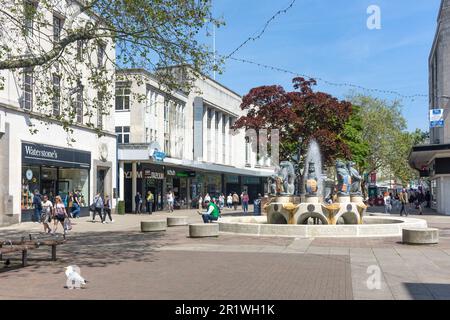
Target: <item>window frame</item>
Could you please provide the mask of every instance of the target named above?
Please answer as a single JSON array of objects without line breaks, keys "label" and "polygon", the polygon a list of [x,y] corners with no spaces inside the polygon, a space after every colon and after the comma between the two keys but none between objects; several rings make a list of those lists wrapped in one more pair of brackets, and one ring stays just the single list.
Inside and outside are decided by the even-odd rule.
[{"label": "window frame", "polygon": [[[23,94],[22,109],[29,111],[33,110],[34,96],[34,79],[33,68],[24,68],[23,71]],[[29,83],[28,84],[27,79],[29,79]],[[29,105],[29,107],[26,106]]]},{"label": "window frame", "polygon": [[[130,111],[131,105],[131,88],[127,86],[122,87],[120,86],[116,86],[115,93],[115,111],[122,112],[126,112]],[[121,101],[121,108],[118,108],[118,102],[119,98]],[[129,92],[127,95],[125,92],[127,89]],[[117,93],[121,90],[120,94]],[[127,101],[128,99],[128,104],[126,103]]]},{"label": "window frame", "polygon": [[[52,86],[53,90],[52,107],[52,115],[56,117],[61,115],[61,76],[58,74],[54,73],[52,76]],[[54,80],[57,79],[57,81]]]}]

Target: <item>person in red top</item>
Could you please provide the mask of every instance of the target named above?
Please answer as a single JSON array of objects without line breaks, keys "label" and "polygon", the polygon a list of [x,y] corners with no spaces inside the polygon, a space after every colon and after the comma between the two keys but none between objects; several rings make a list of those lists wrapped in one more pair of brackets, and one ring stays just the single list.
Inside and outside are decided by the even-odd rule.
[{"label": "person in red top", "polygon": [[248,213],[248,209],[249,197],[247,193],[245,192],[244,191],[241,195],[242,206],[244,214],[246,214]]}]

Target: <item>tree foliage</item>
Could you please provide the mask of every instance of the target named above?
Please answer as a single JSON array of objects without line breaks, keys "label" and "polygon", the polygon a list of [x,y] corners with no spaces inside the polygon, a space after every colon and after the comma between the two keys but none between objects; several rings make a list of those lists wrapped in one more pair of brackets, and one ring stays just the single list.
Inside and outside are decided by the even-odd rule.
[{"label": "tree foliage", "polygon": [[[257,133],[264,129],[268,129],[268,138],[272,129],[278,129],[280,142],[280,160],[287,160],[292,162],[296,165],[299,176],[303,176],[302,171],[309,143],[314,138],[320,145],[324,164],[330,164],[337,157],[349,158],[351,154],[348,146],[341,134],[352,113],[352,106],[349,102],[341,101],[327,93],[313,91],[312,87],[317,84],[315,80],[309,80],[299,77],[293,79],[294,91],[287,92],[282,86],[276,85],[253,88],[243,98],[241,109],[247,111],[246,115],[239,118],[235,123],[234,128],[254,129]],[[255,149],[257,140],[252,144]]]},{"label": "tree foliage", "polygon": [[[412,133],[407,131],[406,121],[401,112],[401,106],[399,101],[389,102],[369,96],[359,94],[355,94],[347,98],[359,109],[362,138],[364,149],[363,155],[367,151],[366,160],[359,162],[361,172],[369,173],[373,171],[384,174],[385,176],[395,178],[405,186],[412,180],[417,178],[417,173],[408,165],[408,157],[412,146],[423,142],[427,136],[427,134],[418,129]],[[369,150],[365,150],[366,146]]]},{"label": "tree foliage", "polygon": [[[49,118],[56,118],[48,111],[52,99],[45,98],[46,94],[51,96],[55,94],[51,81],[54,74],[60,74],[63,78],[63,86],[73,88],[81,78],[91,88],[98,90],[104,101],[112,101],[114,93],[110,86],[115,81],[114,74],[110,69],[126,67],[133,68],[142,68],[155,73],[163,89],[167,91],[182,89],[189,90],[193,78],[217,69],[219,64],[213,62],[213,53],[201,42],[202,32],[210,22],[218,26],[223,23],[211,17],[211,4],[209,0],[125,0],[121,1],[99,0],[38,0],[0,0],[0,23],[2,27],[0,34],[0,90],[5,83],[6,70],[13,72],[27,68],[33,68],[35,86],[41,88],[37,94],[35,111],[43,113]],[[86,94],[83,98],[86,109],[106,113],[110,108],[100,107],[105,104],[92,94]],[[111,64],[108,69],[97,65],[97,52],[104,42],[112,43],[114,49],[105,51],[106,59]],[[57,120],[62,121],[66,129],[74,123],[75,117],[69,106]],[[54,14],[62,19],[60,37],[55,39],[53,21]],[[189,72],[179,69],[169,68],[175,65],[180,66],[190,65]],[[86,55],[79,59],[80,50]],[[68,98],[68,94],[61,94],[62,98]]]}]

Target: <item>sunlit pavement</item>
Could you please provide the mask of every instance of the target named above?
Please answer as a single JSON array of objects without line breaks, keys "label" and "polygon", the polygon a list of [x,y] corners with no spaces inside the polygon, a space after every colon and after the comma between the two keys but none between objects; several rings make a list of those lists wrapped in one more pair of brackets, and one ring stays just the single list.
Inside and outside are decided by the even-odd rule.
[{"label": "sunlit pavement", "polygon": [[[29,252],[29,266],[25,268],[20,267],[20,254],[4,255],[4,259],[11,258],[11,265],[7,268],[0,264],[0,299],[214,299],[450,299],[450,216],[435,215],[428,209],[422,217],[411,207],[412,216],[427,219],[429,226],[440,228],[440,244],[428,246],[411,246],[400,244],[400,237],[388,238],[320,238],[315,239],[266,237],[262,238],[222,234],[217,238],[193,239],[188,237],[188,226],[168,228],[166,232],[140,233],[140,221],[165,218],[172,215],[188,217],[189,222],[202,222],[196,210],[178,210],[172,213],[158,212],[150,216],[145,214],[137,215],[113,216],[115,223],[101,224],[98,219],[94,224],[89,218],[76,219],[66,245],[58,246],[58,261],[50,262],[50,250],[46,247],[33,250]],[[82,276],[89,281],[85,289],[77,290],[65,290],[66,278],[63,268],[69,265],[80,266]],[[25,223],[0,229],[1,240],[18,238],[43,229],[40,224]],[[243,213],[225,210],[223,215],[234,215]],[[369,211],[382,211],[382,207],[374,207]]]}]

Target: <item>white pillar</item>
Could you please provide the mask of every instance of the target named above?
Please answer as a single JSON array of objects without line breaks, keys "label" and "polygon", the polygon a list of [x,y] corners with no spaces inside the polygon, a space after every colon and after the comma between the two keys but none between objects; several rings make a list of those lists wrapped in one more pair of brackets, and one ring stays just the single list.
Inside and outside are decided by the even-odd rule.
[{"label": "white pillar", "polygon": [[208,108],[206,107],[204,107],[203,116],[203,154],[200,160],[201,161],[208,161],[208,155],[210,151],[209,149],[208,151],[208,131],[207,127],[208,115]]},{"label": "white pillar", "polygon": [[132,162],[132,196],[131,194],[132,200],[132,210],[134,213],[135,209],[135,205],[134,198],[136,194],[137,188],[137,166],[136,162]]},{"label": "white pillar", "polygon": [[223,152],[225,153],[225,160],[224,164],[230,164],[229,158],[230,150],[228,146],[229,146],[230,141],[230,137],[229,133],[230,127],[229,119],[228,115],[225,115],[224,113],[225,119],[224,116],[222,121],[226,121],[225,131],[224,136],[225,134],[225,144]]},{"label": "white pillar", "polygon": [[119,195],[118,195],[120,200],[122,201],[126,200],[124,198],[124,183],[125,181],[124,162],[120,161],[119,164]]},{"label": "white pillar", "polygon": [[216,149],[217,147],[215,141],[216,143],[216,127],[215,129],[216,121],[216,112],[213,108],[212,110],[211,129],[211,153],[210,162],[216,162]]}]

